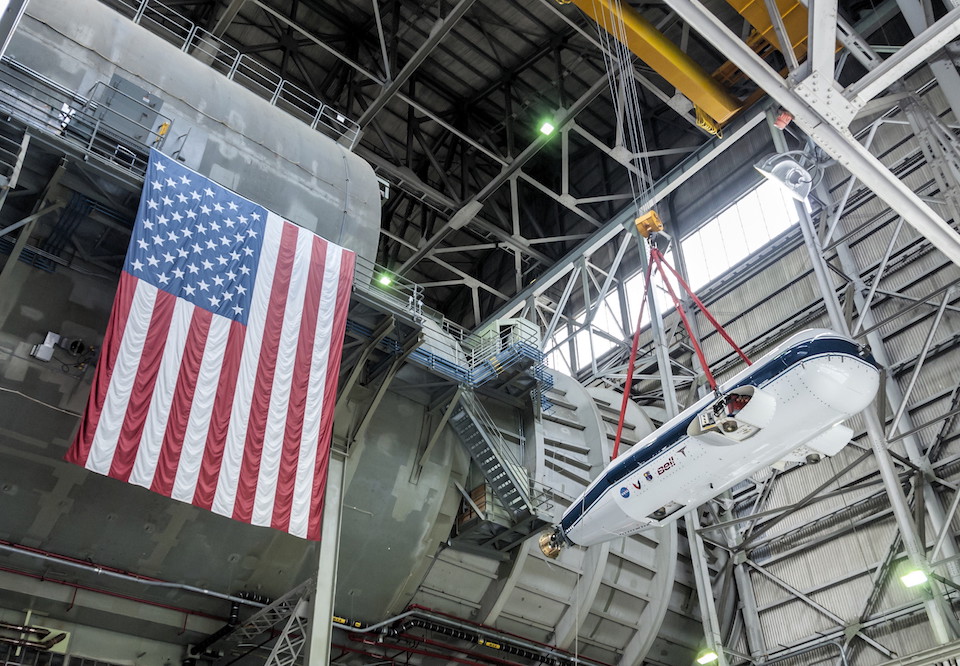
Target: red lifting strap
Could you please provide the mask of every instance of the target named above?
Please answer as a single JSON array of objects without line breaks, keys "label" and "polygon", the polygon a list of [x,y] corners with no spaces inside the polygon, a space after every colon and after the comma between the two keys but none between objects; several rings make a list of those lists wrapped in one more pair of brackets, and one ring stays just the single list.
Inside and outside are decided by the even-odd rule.
[{"label": "red lifting strap", "polygon": [[654,265],[660,273],[666,288],[682,320],[706,378],[713,391],[717,390],[717,383],[708,365],[699,341],[693,333],[686,313],[663,269],[664,265],[672,273],[684,291],[693,301],[721,336],[747,364],[751,366],[751,361],[727,333],[721,324],[717,321],[676,270],[669,264],[660,250],[652,244],[644,284],[644,290],[628,363],[621,407],[611,459],[618,457],[625,416],[631,388],[641,328],[641,322],[650,286]]}]

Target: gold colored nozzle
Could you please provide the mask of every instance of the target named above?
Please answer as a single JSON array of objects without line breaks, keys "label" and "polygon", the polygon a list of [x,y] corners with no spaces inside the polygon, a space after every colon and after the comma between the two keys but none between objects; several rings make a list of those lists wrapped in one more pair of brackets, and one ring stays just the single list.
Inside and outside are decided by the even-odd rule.
[{"label": "gold colored nozzle", "polygon": [[640,234],[646,239],[652,233],[663,231],[664,227],[661,219],[654,209],[635,219],[635,223]]},{"label": "gold colored nozzle", "polygon": [[561,551],[561,546],[555,537],[555,532],[543,532],[538,539],[539,546],[544,555],[550,559],[556,559]]}]

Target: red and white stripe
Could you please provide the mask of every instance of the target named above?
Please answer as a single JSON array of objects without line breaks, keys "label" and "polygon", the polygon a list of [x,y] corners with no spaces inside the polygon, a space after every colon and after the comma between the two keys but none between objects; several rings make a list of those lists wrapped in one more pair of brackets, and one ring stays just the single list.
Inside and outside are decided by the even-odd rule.
[{"label": "red and white stripe", "polygon": [[86,415],[67,459],[90,469],[251,524],[276,527],[302,537],[318,539],[339,366],[355,255],[269,213],[267,220],[247,326],[193,306],[126,273],[122,275]]}]

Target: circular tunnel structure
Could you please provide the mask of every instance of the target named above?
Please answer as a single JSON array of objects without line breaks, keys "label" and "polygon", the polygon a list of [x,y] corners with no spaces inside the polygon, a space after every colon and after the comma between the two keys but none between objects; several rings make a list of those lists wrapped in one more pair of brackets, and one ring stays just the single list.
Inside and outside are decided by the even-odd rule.
[{"label": "circular tunnel structure", "polygon": [[[650,663],[676,663],[689,657],[688,647],[670,641],[671,627],[694,621],[678,611],[690,597],[689,585],[677,583],[678,539],[675,524],[586,548],[568,547],[555,560],[543,556],[535,537],[554,522],[609,461],[623,394],[607,388],[586,388],[570,376],[552,373],[552,384],[538,402],[536,392],[515,398],[507,386],[454,386],[439,399],[428,399],[419,387],[431,383],[422,368],[408,362],[383,394],[359,436],[352,436],[350,423],[363,421],[363,410],[371,405],[368,388],[346,403],[352,414],[338,414],[338,426],[349,446],[345,477],[335,612],[357,626],[376,625],[376,631],[335,633],[334,656],[342,645],[341,662],[351,663],[347,652],[358,651],[355,663],[366,663],[361,654],[380,654],[355,647],[376,632],[389,636],[390,626],[402,628],[408,642],[392,643],[397,648],[432,652],[416,642],[437,646],[459,645],[462,658],[494,657],[517,641],[540,647],[547,664],[577,658],[599,664],[640,664],[649,655]],[[497,443],[522,470],[529,503],[520,513],[508,510],[484,474],[469,430],[458,422],[486,423]],[[631,446],[656,428],[639,405],[627,404],[621,448]],[[477,357],[468,350],[456,362],[468,364]],[[442,663],[420,654],[423,663]]]}]

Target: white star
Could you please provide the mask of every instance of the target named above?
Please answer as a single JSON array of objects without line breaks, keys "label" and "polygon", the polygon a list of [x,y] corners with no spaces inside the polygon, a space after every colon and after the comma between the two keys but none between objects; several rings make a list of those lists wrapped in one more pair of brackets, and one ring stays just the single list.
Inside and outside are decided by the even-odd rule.
[{"label": "white star", "polygon": [[213,280],[217,287],[218,286],[223,286],[224,281],[222,277],[218,276],[213,276]]},{"label": "white star", "polygon": [[205,258],[201,263],[205,270],[210,270],[213,268],[213,264],[207,260]]},{"label": "white star", "polygon": [[247,233],[248,238],[254,238],[257,236],[257,232],[253,229],[249,229],[248,228]]},{"label": "white star", "polygon": [[165,285],[169,283],[169,278],[165,273],[161,273],[157,275],[157,278],[160,283]]},{"label": "white star", "polygon": [[235,251],[231,251],[230,256],[233,261],[239,261],[241,257],[239,253],[234,250]]},{"label": "white star", "polygon": [[203,190],[205,195],[206,195],[211,197],[215,195],[214,191],[208,187]]},{"label": "white star", "polygon": [[188,185],[192,182],[184,175],[183,174],[180,178],[181,183],[185,185]]},{"label": "white star", "polygon": [[216,202],[213,207],[218,213],[222,213],[224,210],[223,206],[218,202]]},{"label": "white star", "polygon": [[232,228],[236,225],[235,221],[231,218],[225,218],[224,221],[225,223],[228,228]]},{"label": "white star", "polygon": [[234,237],[239,244],[245,240],[245,236],[241,233],[237,233]]},{"label": "white star", "polygon": [[155,267],[159,265],[159,260],[155,258],[157,257],[152,256],[148,256],[150,257],[147,257],[147,261],[150,266]]},{"label": "white star", "polygon": [[198,281],[198,287],[199,285],[201,291],[206,291],[208,290],[210,285],[203,280]]},{"label": "white star", "polygon": [[162,225],[166,225],[169,220],[165,215],[161,214],[159,215],[158,215],[156,219],[158,223]]},{"label": "white star", "polygon": [[174,221],[179,222],[183,219],[183,217],[179,212],[175,211],[171,212],[171,217]]},{"label": "white star", "polygon": [[167,178],[166,180],[166,184],[171,187],[175,187],[177,185],[176,181],[171,178]]},{"label": "white star", "polygon": [[166,196],[165,196],[161,198],[161,201],[164,205],[169,206],[173,204],[173,200]]},{"label": "white star", "polygon": [[231,270],[229,270],[226,274],[229,280],[233,281],[236,277],[236,274]]},{"label": "white star", "polygon": [[229,209],[233,211],[237,211],[238,207],[236,203],[232,201],[229,201],[228,204]]},{"label": "white star", "polygon": [[216,243],[211,240],[209,240],[205,243],[207,243],[207,248],[211,250],[216,249]]},{"label": "white star", "polygon": [[148,244],[142,238],[137,240],[139,246],[141,250],[142,249],[148,249]]},{"label": "white star", "polygon": [[246,216],[242,215],[241,214],[238,218],[238,219],[242,224],[246,224],[246,223],[248,219]]},{"label": "white star", "polygon": [[154,200],[151,199],[147,201],[148,209],[150,210],[154,210],[158,208],[159,204]]},{"label": "white star", "polygon": [[228,291],[227,291],[222,294],[222,296],[224,301],[228,301],[232,298],[232,294]]},{"label": "white star", "polygon": [[198,224],[196,228],[199,233],[206,233],[207,231],[207,227],[201,222],[202,223]]},{"label": "white star", "polygon": [[198,243],[194,243],[192,246],[193,251],[197,253],[201,253],[202,252],[202,248]]},{"label": "white star", "polygon": [[166,263],[172,263],[174,260],[174,256],[166,252],[162,255]]},{"label": "white star", "polygon": [[154,227],[154,225],[152,221],[148,219],[144,219],[143,222],[144,229],[148,230],[152,230]]},{"label": "white star", "polygon": [[187,264],[187,268],[191,274],[197,274],[199,270],[199,267],[192,263],[188,265]]},{"label": "white star", "polygon": [[246,287],[245,287],[241,285],[237,285],[236,288],[236,292],[241,295],[245,295],[246,291]]},{"label": "white star", "polygon": [[246,256],[252,256],[254,253],[253,249],[248,247],[243,247],[243,251]]},{"label": "white star", "polygon": [[180,230],[182,238],[191,238],[192,236],[192,231],[187,227],[185,227]]},{"label": "white star", "polygon": [[199,200],[201,199],[201,195],[196,191],[192,191],[191,190],[190,195],[193,200]]},{"label": "white star", "polygon": [[178,240],[176,233],[172,231],[171,231],[169,232],[168,233],[168,240],[174,242]]},{"label": "white star", "polygon": [[132,268],[135,270],[139,271],[143,269],[143,263],[138,260],[134,260],[131,264]]},{"label": "white star", "polygon": [[230,240],[225,236],[221,236],[220,239],[221,245],[225,246],[229,246],[230,244]]},{"label": "white star", "polygon": [[153,190],[162,190],[163,186],[162,182],[158,181],[160,180],[156,180],[151,182]]},{"label": "white star", "polygon": [[178,257],[182,258],[186,258],[188,257],[188,253],[183,247],[179,247],[177,251],[178,253]]},{"label": "white star", "polygon": [[152,238],[154,244],[157,245],[161,245],[164,243],[164,239],[160,236],[155,234]]},{"label": "white star", "polygon": [[200,212],[208,216],[211,211],[209,207],[204,204],[200,206]]},{"label": "white star", "polygon": [[186,204],[188,200],[187,196],[182,193],[178,193],[176,196],[177,200],[182,204]]},{"label": "white star", "polygon": [[163,162],[159,161],[158,160],[155,164],[156,169],[161,172],[165,172],[166,166]]},{"label": "white star", "polygon": [[218,224],[216,220],[211,220],[210,225],[211,230],[217,232],[221,229],[220,225]]},{"label": "white star", "polygon": [[196,218],[196,212],[192,210],[187,210],[186,213],[187,218],[192,220],[192,219]]},{"label": "white star", "polygon": [[213,296],[212,296],[208,299],[210,302],[211,306],[217,307],[220,303],[220,301],[217,297]]},{"label": "white star", "polygon": [[183,278],[185,274],[182,270],[178,268],[174,268],[172,272],[175,278],[179,279]]},{"label": "white star", "polygon": [[226,265],[227,263],[227,258],[222,255],[217,255],[217,260],[220,265]]},{"label": "white star", "polygon": [[245,265],[241,265],[239,269],[240,271],[243,275],[247,275],[250,273],[250,269],[246,266]]},{"label": "white star", "polygon": [[191,296],[193,296],[196,290],[195,287],[189,285],[185,285],[183,289],[185,293],[186,293]]},{"label": "white star", "polygon": [[256,221],[260,221],[260,217],[259,213],[255,212],[251,214],[252,219]]},{"label": "white star", "polygon": [[240,306],[233,306],[233,310],[236,315],[238,315],[242,314],[243,310]]}]

